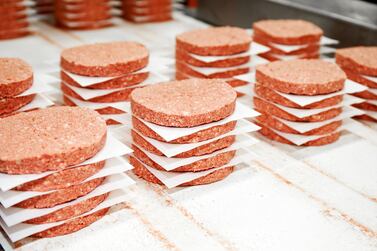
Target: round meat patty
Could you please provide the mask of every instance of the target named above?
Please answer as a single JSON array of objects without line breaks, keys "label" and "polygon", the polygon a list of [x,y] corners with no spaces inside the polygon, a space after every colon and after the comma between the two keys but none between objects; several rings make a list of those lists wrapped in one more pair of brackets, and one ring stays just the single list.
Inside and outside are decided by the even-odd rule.
[{"label": "round meat patty", "polygon": [[253,23],[254,36],[257,36],[274,43],[289,45],[298,45],[314,43],[318,43],[323,33],[322,29],[312,23],[307,21],[301,20],[280,19],[278,20],[263,20]]},{"label": "round meat patty", "polygon": [[217,68],[216,72],[208,74],[201,73],[199,69],[194,69],[191,67],[186,63],[182,61],[176,61],[176,71],[180,71],[187,75],[198,78],[211,78],[209,79],[217,78],[221,79],[226,78],[231,78],[238,75],[244,74],[250,72],[250,66],[246,64],[241,65],[229,68]]},{"label": "round meat patty", "polygon": [[49,214],[45,215],[26,221],[24,222],[27,224],[41,224],[52,223],[62,221],[76,217],[85,213],[91,210],[96,207],[100,204],[107,198],[108,194],[109,193],[93,197],[78,203],[67,207],[62,208]]},{"label": "round meat patty", "polygon": [[20,96],[16,97],[0,98],[0,116],[2,116],[10,114],[16,111],[33,101],[35,94],[31,94],[31,95]]},{"label": "round meat patty", "polygon": [[336,59],[336,63],[343,68],[348,69],[356,73],[372,76],[377,76],[377,46],[359,46],[355,47],[337,49],[335,55]]},{"label": "round meat patty", "polygon": [[58,236],[65,235],[78,231],[88,226],[102,218],[108,212],[109,208],[105,208],[91,214],[84,216],[72,219],[65,223],[46,230],[36,234],[32,235],[32,237],[43,238],[49,238]]},{"label": "round meat patty", "polygon": [[169,12],[158,13],[160,14],[148,15],[146,15],[136,16],[131,13],[123,12],[122,17],[126,20],[137,23],[141,23],[160,22],[168,21],[172,20],[172,15],[171,11],[167,11]]},{"label": "round meat patty", "polygon": [[46,194],[41,195],[27,199],[16,204],[15,207],[32,209],[33,208],[51,208],[58,205],[71,201],[86,195],[91,192],[95,189],[102,184],[105,179],[105,177],[95,179],[76,185],[75,185]]},{"label": "round meat patty", "polygon": [[266,38],[260,37],[256,35],[253,36],[253,41],[266,46],[270,48],[269,52],[279,55],[289,55],[289,56],[293,55],[312,54],[316,52],[317,53],[319,52],[320,46],[318,43],[310,44],[307,45],[299,48],[295,50],[287,51],[280,49],[273,44],[271,44],[271,41]]},{"label": "round meat patty", "polygon": [[42,178],[25,183],[16,187],[14,190],[23,191],[37,191],[42,192],[63,189],[69,187],[73,185],[78,185],[84,181],[88,178],[100,171],[105,165],[105,161],[101,161],[96,163],[84,165],[62,170],[54,173]]},{"label": "round meat patty", "polygon": [[334,108],[329,108],[328,110],[312,115],[304,117],[298,117],[292,114],[287,112],[271,103],[257,97],[254,97],[253,100],[254,105],[256,110],[263,114],[269,114],[289,121],[302,122],[318,122],[323,121],[334,118],[339,115],[340,115],[342,111],[342,107]]},{"label": "round meat patty", "polygon": [[176,44],[177,48],[182,49],[190,53],[207,56],[208,55],[214,56],[227,55],[237,54],[246,51],[250,48],[251,41],[251,37],[246,30],[240,28],[232,27],[212,27],[210,28],[199,29],[187,32],[181,34],[176,37]]},{"label": "round meat patty", "polygon": [[107,103],[124,101],[128,101],[131,93],[136,87],[133,87],[125,88],[119,91],[115,91],[105,95],[91,98],[86,100],[83,98],[73,90],[72,89],[69,85],[62,82],[61,83],[61,89],[64,94],[80,100],[83,101],[95,102],[100,103]]},{"label": "round meat patty", "polygon": [[[124,111],[110,106],[108,107],[107,107],[96,109],[94,110],[96,111],[100,114],[121,114],[125,113]],[[70,99],[73,98],[66,95],[63,96],[63,101],[65,105],[72,106],[78,106]]]},{"label": "round meat patty", "polygon": [[134,42],[110,42],[108,43],[101,43],[85,45],[75,47],[63,50],[61,54],[61,67],[68,72],[86,76],[93,76],[110,77],[123,75],[131,73],[146,67],[148,63],[149,54],[147,49],[141,44]]},{"label": "round meat patty", "polygon": [[306,95],[310,96],[315,95],[326,94],[338,91],[344,88],[344,83],[346,79],[346,74],[335,64],[321,60],[311,59],[298,59],[300,60],[283,61],[279,61],[257,66],[256,71],[256,81],[260,84],[268,88],[282,92],[300,95]]},{"label": "round meat patty", "polygon": [[[227,167],[216,170],[209,174],[205,176],[179,185],[181,187],[188,186],[192,186],[203,185],[213,183],[224,179],[232,173],[234,169],[234,166],[229,166],[231,167]],[[154,183],[161,185],[163,185],[163,183],[158,179],[139,161],[135,158],[131,156],[130,158],[130,162],[134,167],[132,170],[137,176],[149,182]]]},{"label": "round meat patty", "polygon": [[[186,158],[195,156],[199,156],[209,154],[218,150],[220,150],[230,146],[235,142],[236,137],[233,135],[229,136],[227,136],[210,142],[197,147],[185,152],[183,152],[172,157],[177,158]],[[151,144],[136,132],[133,129],[131,133],[133,141],[133,142],[143,148],[143,150],[153,153],[157,155],[164,156],[164,154],[159,150]]]},{"label": "round meat patty", "polygon": [[[114,89],[127,87],[141,83],[148,78],[149,74],[148,72],[143,72],[141,73],[129,74],[111,79],[106,81],[87,86],[85,86],[85,88],[92,89]],[[73,79],[67,74],[63,71],[61,71],[61,80],[69,85],[77,87],[83,87]]]},{"label": "round meat patty", "polygon": [[367,90],[364,91],[355,93],[352,94],[352,95],[363,99],[370,100],[377,100],[377,94],[374,93]]},{"label": "round meat patty", "polygon": [[353,104],[354,107],[365,110],[372,111],[376,111],[377,113],[377,105],[366,102],[361,102],[363,103]]},{"label": "round meat patty", "polygon": [[105,122],[98,113],[87,108],[60,106],[62,107],[53,107],[20,113],[4,118],[0,120],[0,172],[11,174],[25,174],[38,173],[55,170],[60,170],[80,163],[90,158],[103,148],[105,143],[107,130]]},{"label": "round meat patty", "polygon": [[235,108],[237,93],[226,82],[217,79],[213,80],[205,79],[187,79],[189,80],[173,81],[149,86],[137,89],[130,94],[131,108],[133,115],[155,124],[164,126],[181,127],[192,127],[217,121],[229,116],[234,112]]},{"label": "round meat patty", "polygon": [[256,120],[262,124],[279,131],[287,133],[302,135],[323,135],[331,133],[335,131],[342,125],[342,121],[340,120],[331,122],[325,125],[308,131],[304,133],[302,133],[287,125],[283,122],[277,119],[272,116],[266,114],[262,114],[262,115],[257,117]]},{"label": "round meat patty", "polygon": [[349,79],[361,84],[362,84],[370,88],[374,88],[377,89],[377,81],[373,81],[369,79],[362,76],[361,74],[355,73],[351,70],[345,69],[347,68],[342,68],[343,70],[346,74],[348,78]]},{"label": "round meat patty", "polygon": [[[211,139],[219,136],[231,131],[235,128],[237,121],[232,121],[222,125],[216,126],[196,132],[196,133],[181,137],[174,140],[168,141],[168,143],[179,144],[194,143],[203,141]],[[133,128],[143,135],[147,137],[155,139],[159,141],[166,142],[163,138],[147,126],[141,121],[134,116],[132,119],[132,124]]]},{"label": "round meat patty", "polygon": [[[232,87],[236,87],[246,85],[249,83],[246,81],[233,78],[225,78],[227,79],[222,79]],[[176,69],[175,74],[176,81],[177,80],[182,80],[194,78],[201,78],[203,77],[198,77],[192,76],[189,74],[184,73]]]},{"label": "round meat patty", "polygon": [[84,22],[93,23],[100,22],[104,22],[108,20],[112,17],[111,13],[94,14],[90,15],[86,14],[87,15],[79,15],[73,18],[69,18],[63,14],[60,14],[60,18],[56,16],[57,14],[54,15],[58,18],[60,23],[75,23]]},{"label": "round meat patty", "polygon": [[[203,171],[225,165],[231,161],[236,153],[235,149],[232,151],[224,152],[208,158],[199,160],[192,163],[186,165],[180,166],[171,171],[175,172],[196,172]],[[150,158],[140,149],[136,146],[132,144],[133,151],[134,156],[142,162],[149,166],[162,171],[166,171],[164,168]]]},{"label": "round meat patty", "polygon": [[150,16],[157,15],[163,13],[171,13],[172,11],[172,3],[155,5],[140,7],[131,4],[125,3],[122,4],[122,9],[123,13],[127,13],[128,15],[143,16]]},{"label": "round meat patty", "polygon": [[319,53],[317,52],[312,53],[308,54],[304,54],[291,56],[286,58],[285,59],[283,55],[279,55],[269,52],[268,52],[257,55],[271,62],[278,61],[299,60],[297,59],[319,59],[320,57]]},{"label": "round meat patty", "polygon": [[250,55],[245,55],[238,57],[234,57],[225,59],[221,59],[214,61],[210,62],[206,62],[198,59],[194,57],[185,51],[184,50],[176,49],[176,52],[175,56],[177,61],[181,61],[194,66],[201,67],[214,67],[218,68],[225,67],[231,67],[240,65],[248,63],[250,60]]},{"label": "round meat patty", "polygon": [[[320,146],[329,144],[333,143],[338,140],[341,134],[341,132],[336,132],[332,133],[314,140],[309,141],[301,145],[302,146]],[[259,131],[261,134],[270,139],[282,143],[286,144],[295,145],[294,143],[277,134],[269,128],[257,123],[261,128]]]},{"label": "round meat patty", "polygon": [[329,107],[333,106],[338,105],[343,101],[343,95],[339,95],[332,97],[316,102],[303,106],[299,105],[288,99],[276,92],[257,83],[254,86],[254,90],[257,95],[262,98],[268,101],[288,107],[303,109],[313,109]]},{"label": "round meat patty", "polygon": [[111,23],[111,20],[91,21],[77,22],[65,22],[60,20],[56,20],[56,26],[62,28],[62,29],[79,30],[88,30],[104,28],[109,27],[114,25],[112,21]]},{"label": "round meat patty", "polygon": [[20,94],[28,89],[32,86],[33,80],[33,72],[31,66],[22,60],[17,58],[0,58],[0,98],[8,97],[12,97]]},{"label": "round meat patty", "polygon": [[137,7],[142,8],[146,8],[156,6],[163,6],[170,5],[172,4],[172,0],[151,0],[143,1],[127,0],[123,0],[123,4],[127,6]]},{"label": "round meat patty", "polygon": [[32,32],[27,29],[11,29],[13,30],[5,31],[6,32],[0,31],[0,40],[11,39],[15,39],[21,37],[27,36],[28,35]]},{"label": "round meat patty", "polygon": [[377,122],[377,119],[374,118],[369,116],[369,115],[364,114],[362,115],[354,116],[353,118],[357,119],[364,120],[372,122]]}]

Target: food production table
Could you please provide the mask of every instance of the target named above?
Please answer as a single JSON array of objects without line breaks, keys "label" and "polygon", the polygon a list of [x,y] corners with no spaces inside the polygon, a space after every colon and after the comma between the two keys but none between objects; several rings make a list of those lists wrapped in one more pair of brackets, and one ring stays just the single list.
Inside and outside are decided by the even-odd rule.
[{"label": "food production table", "polygon": [[[12,246],[3,233],[0,237],[0,242],[5,250],[184,250],[373,250],[377,249],[377,126],[352,121],[351,130],[344,133],[340,140],[334,144],[322,147],[297,148],[271,142],[259,136],[260,142],[250,148],[258,157],[250,162],[250,166],[239,169],[223,181],[211,185],[169,190],[157,185],[149,184],[135,177],[137,183],[128,189],[129,201],[112,209],[112,213],[87,228],[70,235],[48,239],[26,239]],[[149,48],[152,54],[165,53],[170,49],[173,55],[175,34],[208,25],[176,12],[175,19],[169,22],[152,24],[132,24],[118,19],[116,26],[99,30],[79,31],[63,31],[42,22],[35,22],[35,35],[19,39],[0,42],[0,56],[20,57],[28,62],[38,71],[49,71],[58,67],[60,49],[87,43],[123,40],[131,40],[141,42]]]}]

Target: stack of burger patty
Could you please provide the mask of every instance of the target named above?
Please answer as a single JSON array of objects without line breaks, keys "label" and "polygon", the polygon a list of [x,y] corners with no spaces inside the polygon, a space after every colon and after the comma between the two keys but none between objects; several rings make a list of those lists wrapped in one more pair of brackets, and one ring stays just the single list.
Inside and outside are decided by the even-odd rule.
[{"label": "stack of burger patty", "polygon": [[111,18],[112,18],[110,2],[109,0],[55,0],[54,13],[55,17],[56,25],[64,28],[73,29],[93,29],[111,26],[112,24]]},{"label": "stack of burger patty", "polygon": [[[270,48],[271,50],[266,53],[259,55],[271,61],[290,59],[300,59],[319,58],[320,42],[323,33],[322,29],[312,23],[302,20],[264,20],[253,23],[253,40]],[[291,49],[287,50],[280,47],[291,47]]]},{"label": "stack of burger patty", "polygon": [[123,18],[129,21],[134,22],[140,23],[151,22],[158,22],[167,21],[172,19],[172,10],[173,6],[172,0],[122,0],[122,14]]},{"label": "stack of burger patty", "polygon": [[26,1],[20,0],[2,0],[0,3],[0,39],[8,39],[21,37],[30,34],[29,26],[28,13],[28,7]]},{"label": "stack of burger patty", "polygon": [[[96,155],[105,145],[107,132],[105,120],[101,119],[98,113],[85,108],[53,107],[13,115],[0,120],[0,149],[0,172],[11,176],[49,173],[49,175],[17,186],[13,190],[22,193],[35,193],[40,195],[23,200],[12,206],[24,210],[35,209],[34,213],[38,213],[38,209],[50,209],[78,199],[90,193],[103,183],[105,177],[86,180],[100,171],[105,165],[105,161],[88,164],[81,164],[86,160]],[[106,199],[108,194],[102,194],[59,209],[48,214],[27,220],[27,224],[41,224],[62,222],[62,224],[34,234],[35,237],[51,237],[71,233],[87,226],[106,214],[107,208],[85,215],[84,214],[95,208]]]},{"label": "stack of burger patty", "polygon": [[[235,79],[233,77],[250,72],[250,52],[251,38],[247,31],[243,29],[234,27],[216,27],[196,30],[183,33],[176,37],[176,79],[197,78],[220,78],[226,80],[230,85],[235,86],[246,83],[243,81]],[[210,62],[207,62],[199,59],[198,56],[218,58]]]},{"label": "stack of burger patty", "polygon": [[[235,164],[236,149],[232,147],[238,142],[236,134],[240,132],[239,127],[243,127],[236,120],[230,119],[237,109],[236,102],[237,94],[226,82],[219,80],[190,79],[190,80],[173,81],[150,86],[134,90],[131,95],[132,125],[132,145],[134,152],[130,160],[134,167],[133,171],[138,176],[150,182],[167,185],[161,177],[167,175],[178,175],[182,173],[199,173],[203,174],[198,178],[180,183],[174,185],[187,186],[207,184],[221,180],[228,176],[233,171]],[[156,127],[177,132],[184,130],[189,130],[194,133],[168,140],[152,129]],[[258,129],[255,125],[246,120],[246,133]],[[167,167],[161,162],[173,164],[179,161],[180,165],[174,165],[173,169]],[[166,149],[173,150],[168,155]]]},{"label": "stack of burger patty", "polygon": [[377,122],[377,47],[365,47],[361,46],[359,47],[355,47],[340,49],[336,50],[336,62],[346,73],[348,78],[365,86],[369,88],[363,92],[355,93],[354,95],[360,98],[364,99],[364,102],[353,105],[356,107],[365,110],[365,114],[357,117],[361,119],[365,119],[370,121]]},{"label": "stack of burger patty", "polygon": [[[88,107],[94,107],[99,113],[105,115],[122,114],[126,111],[118,108],[127,101],[132,90],[143,85],[149,76],[149,72],[145,70],[149,61],[149,51],[142,45],[135,42],[111,42],[86,45],[65,49],[61,55],[61,89],[64,95],[64,102],[68,105],[80,105]],[[118,123],[109,119],[108,124]]]},{"label": "stack of burger patty", "polygon": [[26,94],[25,96],[25,91],[31,88],[33,84],[33,72],[31,66],[22,60],[17,58],[0,58],[0,117],[3,117],[15,112],[16,112],[34,100],[35,94]]},{"label": "stack of burger patty", "polygon": [[53,13],[54,9],[54,0],[33,0],[34,4],[33,7],[39,15],[40,14],[48,14]]},{"label": "stack of burger patty", "polygon": [[[277,61],[262,66],[258,66],[256,70],[256,78],[254,102],[255,109],[261,113],[257,120],[262,127],[261,133],[269,138],[283,143],[308,146],[317,146],[331,143],[337,140],[340,135],[340,126],[342,125],[343,99],[343,89],[345,85],[346,75],[336,64],[315,59],[310,60],[300,59],[302,60],[282,61]],[[320,100],[303,106],[293,102],[288,97],[294,95],[296,98],[301,96],[306,99],[313,99],[320,96]],[[311,129],[301,130],[303,128],[309,128]]]}]

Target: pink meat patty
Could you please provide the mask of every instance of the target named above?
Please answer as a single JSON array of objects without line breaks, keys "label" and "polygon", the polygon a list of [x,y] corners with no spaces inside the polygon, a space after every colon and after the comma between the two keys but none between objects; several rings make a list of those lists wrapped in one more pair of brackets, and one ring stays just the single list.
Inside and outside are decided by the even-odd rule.
[{"label": "pink meat patty", "polygon": [[53,170],[60,170],[80,163],[92,157],[104,146],[106,138],[106,123],[97,112],[91,110],[86,108],[60,106],[62,107],[54,107],[16,114],[0,120],[0,172],[11,174],[23,174],[38,173]]},{"label": "pink meat patty", "polygon": [[188,52],[200,55],[214,55],[212,56],[221,55],[228,55],[240,53],[246,51],[250,48],[251,41],[251,37],[246,30],[240,28],[232,27],[212,27],[210,28],[200,29],[187,32],[181,34],[176,37],[177,48],[182,49]]},{"label": "pink meat patty", "polygon": [[301,20],[279,19],[281,20],[264,20],[253,23],[254,36],[257,36],[274,43],[290,45],[317,43],[320,39],[323,33],[322,29],[312,23],[307,21]]},{"label": "pink meat patty", "polygon": [[131,94],[131,108],[134,115],[147,121],[164,126],[183,127],[192,127],[220,120],[232,114],[235,108],[237,94],[225,81],[214,79],[187,79],[189,80],[173,81],[145,87],[134,90]]},{"label": "pink meat patty", "polygon": [[30,88],[33,82],[33,72],[31,66],[22,60],[17,58],[0,58],[0,98],[8,97],[12,97],[20,94],[26,90]]},{"label": "pink meat patty", "polygon": [[149,56],[148,50],[141,44],[134,42],[110,42],[108,43],[101,43],[79,46],[63,50],[61,54],[61,66],[64,70],[81,75],[90,76],[98,76],[107,77],[118,76],[131,73],[143,68],[147,65]]},{"label": "pink meat patty", "polygon": [[346,78],[346,74],[335,64],[321,60],[311,59],[312,60],[304,59],[298,59],[300,60],[283,61],[279,61],[257,66],[256,73],[256,81],[260,84],[268,88],[282,92],[300,95],[316,95],[332,93],[343,89]]}]

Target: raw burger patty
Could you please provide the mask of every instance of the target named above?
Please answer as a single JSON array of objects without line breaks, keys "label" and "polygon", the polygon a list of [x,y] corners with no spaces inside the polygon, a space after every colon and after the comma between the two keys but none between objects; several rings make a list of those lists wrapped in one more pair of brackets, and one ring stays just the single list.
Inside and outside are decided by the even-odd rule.
[{"label": "raw burger patty", "polygon": [[16,111],[33,101],[35,94],[31,94],[33,95],[20,96],[16,97],[0,98],[0,116],[5,115],[12,113]]},{"label": "raw burger patty", "polygon": [[[215,171],[203,177],[201,177],[192,181],[187,182],[180,185],[178,185],[182,187],[185,186],[192,186],[203,185],[213,183],[224,179],[230,174],[233,172],[234,166],[229,166],[231,167],[226,167]],[[142,163],[135,158],[134,157],[130,157],[130,162],[134,167],[133,172],[139,177],[149,182],[150,182],[162,185],[162,182],[156,178],[153,174],[148,171]]]},{"label": "raw burger patty", "polygon": [[337,108],[328,108],[330,109],[310,116],[300,118],[281,109],[273,104],[261,99],[257,97],[253,98],[254,105],[256,110],[263,114],[269,114],[286,120],[298,122],[318,122],[323,121],[334,118],[335,117],[341,114],[342,110],[342,108],[341,107]]},{"label": "raw burger patty", "polygon": [[240,28],[232,27],[212,27],[210,28],[199,29],[187,32],[181,34],[176,37],[176,44],[177,48],[184,49],[185,51],[199,55],[213,55],[211,56],[230,55],[240,53],[246,51],[250,48],[251,41],[251,37],[246,30]]},{"label": "raw burger patty", "polygon": [[0,98],[8,97],[12,97],[22,93],[31,87],[33,82],[33,72],[31,66],[22,60],[17,58],[0,58]]},{"label": "raw burger patty", "polygon": [[184,62],[182,61],[176,61],[176,71],[178,71],[182,72],[187,75],[198,78],[231,78],[235,76],[247,73],[251,70],[249,65],[241,65],[230,68],[232,69],[221,68],[217,68],[216,72],[210,74],[206,74],[202,73],[197,69],[194,69]]},{"label": "raw burger patty", "polygon": [[89,10],[105,9],[109,9],[110,5],[108,0],[98,0],[100,1],[94,0],[90,0],[92,1],[71,2],[59,1],[55,1],[54,6],[55,11],[60,12],[68,12],[81,13]]},{"label": "raw burger patty", "polygon": [[83,196],[91,192],[96,188],[101,185],[105,178],[105,177],[95,179],[76,185],[70,186],[70,187],[54,191],[54,192],[42,195],[37,196],[23,201],[15,205],[15,207],[26,208],[51,208],[58,205],[71,201]]},{"label": "raw burger patty", "polygon": [[135,88],[133,87],[125,88],[119,91],[115,91],[111,93],[105,95],[92,98],[86,100],[83,98],[72,89],[68,85],[61,82],[61,89],[64,94],[80,100],[85,101],[101,103],[117,102],[124,101],[128,101],[131,93]]},{"label": "raw burger patty", "polygon": [[363,102],[361,103],[355,104],[353,105],[354,107],[359,108],[365,110],[373,111],[377,111],[377,105],[371,104],[367,102]]},{"label": "raw burger patty", "polygon": [[278,61],[299,60],[297,59],[319,59],[320,57],[319,53],[317,52],[312,53],[308,54],[295,55],[294,58],[285,59],[280,57],[281,55],[274,54],[270,52],[266,52],[258,55],[259,56],[266,59],[271,62]]},{"label": "raw burger patty", "polygon": [[364,91],[356,93],[353,93],[352,95],[360,98],[368,100],[368,99],[373,100],[377,100],[377,96],[376,94],[371,92],[367,90]]},{"label": "raw burger patty", "polygon": [[62,221],[76,217],[85,213],[91,210],[100,204],[107,198],[108,194],[109,193],[93,197],[78,203],[58,210],[49,214],[26,221],[25,223],[30,224],[43,224],[57,222]]},{"label": "raw burger patty", "polygon": [[351,70],[349,70],[345,68],[343,68],[343,70],[346,74],[348,78],[356,82],[364,85],[370,88],[374,88],[377,89],[377,82],[375,81],[370,80],[364,77],[360,74],[359,73],[355,73]]},{"label": "raw burger patty", "polygon": [[42,178],[25,183],[16,187],[15,190],[22,191],[37,191],[42,192],[63,189],[73,185],[77,185],[81,183],[87,179],[101,170],[105,166],[105,161],[75,167],[59,171]]},{"label": "raw burger patty", "polygon": [[162,13],[172,12],[172,6],[171,4],[159,5],[153,5],[146,7],[136,7],[131,5],[133,4],[123,4],[122,9],[123,13],[126,13],[130,15],[143,16],[147,16],[156,15]]},{"label": "raw burger patty", "polygon": [[[200,146],[188,151],[178,154],[172,157],[179,158],[186,158],[195,156],[199,156],[207,154],[209,154],[218,150],[220,150],[230,146],[235,142],[235,137],[233,134],[232,136],[228,136],[221,138]],[[156,148],[136,132],[132,129],[132,136],[134,143],[138,145],[147,151],[153,153],[157,155],[164,156],[163,153]]]},{"label": "raw burger patty", "polygon": [[374,122],[377,122],[377,120],[372,117],[369,116],[365,114],[363,115],[354,116],[354,118],[358,119],[363,120]]},{"label": "raw burger patty", "polygon": [[[320,146],[330,144],[338,140],[340,136],[341,132],[333,132],[335,133],[318,138],[320,139],[313,140],[301,145],[302,146]],[[274,140],[283,143],[292,145],[296,145],[295,144],[277,134],[268,128],[260,124],[257,125],[261,126],[261,130],[259,132],[266,137],[272,140]]]},{"label": "raw burger patty", "polygon": [[112,16],[110,12],[110,8],[109,6],[105,6],[101,8],[94,8],[86,10],[81,12],[75,11],[74,12],[66,10],[61,10],[57,9],[54,13],[55,17],[61,21],[66,22],[81,22],[100,21],[112,18]]},{"label": "raw burger patty", "polygon": [[[231,86],[234,87],[246,85],[249,83],[246,81],[240,80],[238,79],[228,78],[223,80]],[[176,69],[175,74],[176,80],[182,80],[194,78],[198,78],[199,77],[191,76],[188,74],[182,72]],[[200,76],[199,78],[201,78]]]},{"label": "raw burger patty", "polygon": [[[114,24],[109,20],[96,21],[92,21],[86,22],[88,21],[82,22],[65,22],[60,20],[56,20],[56,26],[60,27],[64,29],[79,30],[85,30],[98,29],[112,26]],[[94,69],[93,71],[89,71],[93,73],[94,73]],[[103,70],[103,71],[109,73],[105,70]],[[103,69],[103,67],[100,68]],[[112,73],[116,74],[113,72],[112,72]]]},{"label": "raw burger patty", "polygon": [[256,36],[255,34],[253,37],[253,41],[264,45],[269,47],[270,48],[269,52],[280,55],[298,55],[311,53],[316,52],[318,52],[320,48],[320,46],[318,43],[310,44],[306,45],[301,48],[294,50],[288,52],[280,49],[273,44],[271,44],[271,41],[266,38]]},{"label": "raw burger patty", "polygon": [[298,59],[300,60],[283,61],[279,61],[257,66],[256,71],[256,82],[271,89],[286,93],[290,93],[300,95],[316,95],[332,93],[343,89],[346,76],[344,72],[335,64],[320,60],[312,59],[314,60]]},{"label": "raw burger patty", "polygon": [[377,76],[377,46],[372,46],[368,47],[364,46],[357,46],[359,47],[354,47],[339,49],[336,50],[336,63],[342,67],[350,70],[356,73],[372,76]]},{"label": "raw burger patty", "polygon": [[178,127],[191,127],[209,123],[223,119],[233,113],[235,108],[237,93],[225,82],[220,80],[198,79],[187,79],[189,80],[173,81],[149,86],[137,89],[132,92],[130,97],[132,113],[136,116],[150,122],[160,125]]},{"label": "raw burger patty", "polygon": [[148,1],[123,0],[123,4],[126,5],[130,5],[136,7],[141,7],[146,8],[154,6],[163,6],[170,5],[172,4],[172,0],[146,0]]},{"label": "raw burger patty", "polygon": [[21,113],[0,120],[0,172],[11,174],[25,174],[38,173],[55,170],[60,170],[80,163],[90,158],[103,148],[106,140],[106,123],[97,112],[91,110],[86,108],[74,107],[52,107],[43,109]]},{"label": "raw burger patty", "polygon": [[59,225],[49,229],[36,234],[32,235],[32,237],[44,238],[48,238],[69,234],[75,232],[84,228],[97,221],[103,217],[107,213],[109,209],[105,207],[105,209],[98,210],[97,212],[88,215],[73,219],[61,225]]},{"label": "raw burger patty", "polygon": [[237,57],[234,57],[226,59],[221,59],[211,62],[207,62],[197,59],[184,50],[178,48],[177,47],[175,56],[177,61],[181,61],[194,66],[201,67],[229,67],[241,65],[246,63],[250,61],[250,57],[249,55]]},{"label": "raw burger patty", "polygon": [[[124,111],[113,107],[108,106],[110,107],[99,108],[101,109],[94,109],[100,114],[121,114],[125,113]],[[65,104],[69,106],[78,106],[69,98],[73,98],[66,95],[64,95],[63,98],[64,104]]]},{"label": "raw burger patty", "polygon": [[335,121],[311,130],[304,133],[302,133],[290,127],[283,122],[269,115],[264,114],[262,115],[257,117],[256,120],[262,124],[279,131],[287,133],[303,135],[323,135],[331,133],[335,131],[342,125],[342,121]]},{"label": "raw burger patty", "polygon": [[169,12],[162,13],[149,16],[144,15],[142,16],[136,16],[131,14],[125,13],[123,13],[122,17],[127,20],[131,21],[132,22],[140,23],[155,22],[159,22],[168,21],[172,19],[172,14],[169,10]]},{"label": "raw burger patty", "polygon": [[107,43],[101,43],[79,46],[63,50],[61,54],[61,67],[65,70],[76,74],[88,76],[93,76],[110,77],[128,74],[144,68],[148,63],[149,54],[147,49],[141,44],[134,42],[111,42]]},{"label": "raw burger patty", "polygon": [[[222,125],[216,126],[205,129],[190,135],[184,136],[168,142],[168,143],[182,144],[189,143],[194,143],[203,141],[211,139],[219,136],[231,131],[235,128],[237,121],[232,121]],[[132,119],[132,124],[133,128],[145,136],[151,138],[158,140],[158,141],[167,142],[166,140],[165,140],[141,121],[134,116]]]},{"label": "raw burger patty", "polygon": [[297,20],[282,19],[278,20],[264,20],[253,23],[253,28],[254,36],[257,36],[274,43],[290,45],[298,45],[314,43],[318,43],[323,33],[322,29],[312,23],[302,20]]},{"label": "raw burger patty", "polygon": [[332,97],[316,102],[303,106],[301,106],[286,98],[282,96],[276,92],[257,83],[256,82],[254,89],[255,93],[260,97],[268,101],[288,107],[303,109],[312,109],[323,108],[333,106],[340,104],[343,100],[343,95],[339,95]]},{"label": "raw burger patty", "polygon": [[[171,171],[178,172],[195,172],[202,171],[218,167],[225,165],[231,161],[237,152],[234,150],[227,152],[221,153],[212,157],[204,159],[185,165],[178,167]],[[136,146],[132,144],[133,151],[134,156],[147,165],[156,169],[160,170],[165,171],[165,169],[150,158],[140,149]]]},{"label": "raw burger patty", "polygon": [[[127,87],[138,84],[142,82],[148,78],[149,74],[148,72],[143,72],[141,73],[129,74],[111,79],[103,82],[87,86],[85,86],[85,88],[92,89],[115,89],[120,88]],[[81,85],[74,80],[67,74],[63,71],[61,71],[61,80],[69,85],[77,87],[82,87]]]},{"label": "raw burger patty", "polygon": [[20,29],[22,30],[16,29],[18,30],[11,30],[8,32],[0,32],[0,40],[7,39],[12,39],[21,37],[29,35],[31,32],[29,30],[25,29]]}]

